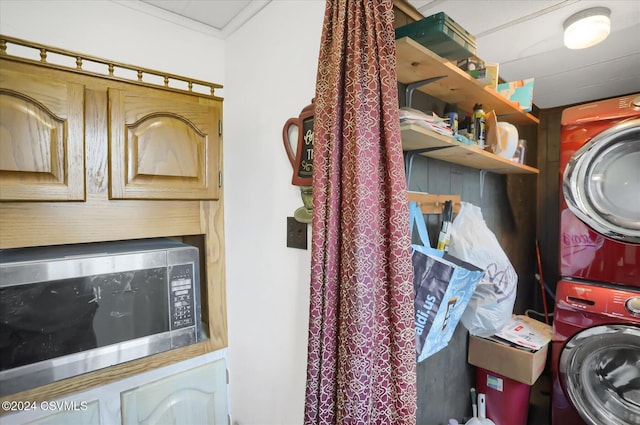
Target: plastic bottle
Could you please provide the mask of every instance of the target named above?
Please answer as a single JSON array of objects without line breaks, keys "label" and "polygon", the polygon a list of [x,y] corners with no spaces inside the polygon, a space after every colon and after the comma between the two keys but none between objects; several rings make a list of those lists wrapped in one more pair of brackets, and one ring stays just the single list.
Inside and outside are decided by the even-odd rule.
[{"label": "plastic bottle", "polygon": [[470,114],[466,114],[464,118],[460,123],[459,121],[459,134],[460,134],[466,137],[470,140],[471,140],[471,116]]},{"label": "plastic bottle", "polygon": [[447,119],[454,136],[458,134],[458,117],[457,108],[456,104],[446,104],[444,111],[444,115]]},{"label": "plastic bottle", "polygon": [[518,145],[514,154],[512,161],[522,164],[524,164],[525,160],[526,150],[526,140],[522,139],[518,140]]},{"label": "plastic bottle", "polygon": [[471,123],[471,127],[472,129],[471,134],[473,141],[481,147],[484,148],[485,144],[485,113],[482,108],[482,104],[475,104],[472,116]]}]

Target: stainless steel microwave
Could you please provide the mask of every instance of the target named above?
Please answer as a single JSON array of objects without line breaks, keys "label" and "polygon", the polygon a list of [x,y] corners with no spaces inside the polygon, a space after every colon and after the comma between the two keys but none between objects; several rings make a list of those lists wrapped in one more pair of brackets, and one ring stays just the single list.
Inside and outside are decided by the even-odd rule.
[{"label": "stainless steel microwave", "polygon": [[200,317],[199,250],[195,247],[167,239],[142,240],[0,250],[0,396],[8,395],[106,367],[195,343],[203,339]]}]

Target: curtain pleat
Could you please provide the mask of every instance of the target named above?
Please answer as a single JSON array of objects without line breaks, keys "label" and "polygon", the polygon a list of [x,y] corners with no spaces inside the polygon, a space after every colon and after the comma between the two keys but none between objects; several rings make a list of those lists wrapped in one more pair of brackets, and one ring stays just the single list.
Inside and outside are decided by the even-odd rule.
[{"label": "curtain pleat", "polygon": [[416,362],[412,273],[406,185],[400,135],[392,0],[327,0],[320,50],[315,101],[313,194],[314,198],[310,313],[305,424],[415,424],[416,396]]}]

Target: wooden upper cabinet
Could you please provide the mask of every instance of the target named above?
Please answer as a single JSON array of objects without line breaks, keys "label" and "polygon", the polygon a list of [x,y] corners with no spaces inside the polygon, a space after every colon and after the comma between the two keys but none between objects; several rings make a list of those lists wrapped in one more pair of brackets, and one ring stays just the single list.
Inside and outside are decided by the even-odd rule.
[{"label": "wooden upper cabinet", "polygon": [[219,198],[220,140],[221,101],[189,94],[169,93],[158,89],[132,86],[125,88],[108,88],[109,113],[110,199],[191,199],[214,200]]},{"label": "wooden upper cabinet", "polygon": [[85,199],[84,135],[84,85],[59,80],[47,69],[17,67],[11,63],[4,63],[0,69],[0,201],[81,201]]}]

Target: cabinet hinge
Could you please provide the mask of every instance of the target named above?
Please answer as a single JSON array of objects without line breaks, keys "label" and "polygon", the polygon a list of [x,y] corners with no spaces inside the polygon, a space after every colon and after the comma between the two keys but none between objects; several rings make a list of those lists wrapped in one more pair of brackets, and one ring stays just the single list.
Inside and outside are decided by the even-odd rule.
[{"label": "cabinet hinge", "polygon": [[222,120],[219,120],[218,123],[218,133],[221,137],[222,133]]},{"label": "cabinet hinge", "polygon": [[217,180],[219,180],[218,185],[219,183],[219,188],[223,187],[222,186],[223,180],[222,172],[218,172],[219,176],[218,175],[219,179]]}]

